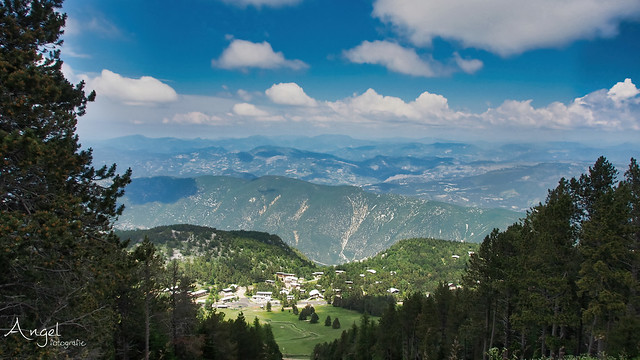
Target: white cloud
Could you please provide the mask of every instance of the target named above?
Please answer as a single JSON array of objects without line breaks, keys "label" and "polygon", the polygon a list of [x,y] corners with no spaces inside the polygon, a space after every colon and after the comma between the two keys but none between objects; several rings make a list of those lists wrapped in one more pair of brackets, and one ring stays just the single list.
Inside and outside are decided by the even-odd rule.
[{"label": "white cloud", "polygon": [[395,43],[386,41],[365,41],[356,47],[345,51],[344,54],[350,61],[360,64],[372,64],[383,65],[392,71],[415,76],[433,77],[442,72],[442,65],[432,59],[426,60],[420,58],[414,49],[405,48]]},{"label": "white cloud", "polygon": [[[308,97],[298,85],[293,83],[275,84],[263,92],[271,101],[263,103],[264,97],[254,96],[261,103],[257,105],[247,102],[238,103],[228,97],[182,95],[175,101],[157,107],[148,101],[138,106],[122,106],[122,100],[101,96],[90,105],[86,116],[90,121],[80,121],[80,128],[101,126],[93,133],[119,135],[117,130],[135,123],[137,127],[121,132],[138,133],[143,129],[157,136],[188,136],[207,136],[207,129],[220,133],[242,135],[303,132],[307,134],[332,132],[355,133],[365,136],[378,136],[382,133],[392,136],[436,136],[446,134],[463,137],[492,139],[502,136],[531,140],[532,134],[548,135],[566,139],[583,135],[624,139],[634,138],[640,130],[640,93],[630,79],[615,84],[609,89],[600,89],[565,103],[557,102],[537,107],[532,100],[506,100],[501,105],[482,112],[474,112],[452,108],[445,96],[424,91],[414,99],[405,100],[399,97],[382,94],[373,89],[334,101],[322,101]],[[65,75],[79,79],[68,66],[64,66]],[[290,106],[304,104],[305,99],[316,106]],[[88,133],[83,129],[83,137]]]},{"label": "white cloud", "polygon": [[85,81],[85,92],[95,90],[99,99],[104,97],[124,103],[128,105],[151,105],[157,103],[163,103],[178,101],[178,96],[174,89],[168,85],[150,76],[143,76],[139,79],[127,78],[108,70],[103,69],[100,75],[80,74],[76,73],[68,63],[63,63],[62,67],[62,71],[65,77],[72,83],[77,83],[81,81]]},{"label": "white cloud", "polygon": [[178,96],[174,89],[161,81],[149,76],[143,76],[139,79],[127,78],[108,70],[104,69],[99,76],[92,78],[86,75],[81,76],[85,79],[87,85],[87,89],[94,89],[99,96],[105,96],[125,103],[129,105],[141,105],[176,101]]},{"label": "white cloud", "polygon": [[246,7],[250,5],[252,6],[259,7],[264,6],[277,7],[289,5],[295,5],[302,0],[221,0],[225,3],[241,7]]},{"label": "white cloud", "polygon": [[233,113],[240,116],[255,117],[265,117],[269,115],[269,113],[256,107],[255,105],[248,103],[239,103],[234,105],[232,109]]},{"label": "white cloud", "polygon": [[344,51],[345,57],[352,62],[360,64],[375,64],[384,66],[392,71],[409,75],[426,77],[447,76],[453,73],[461,70],[467,73],[473,73],[481,69],[483,65],[482,61],[475,59],[462,59],[458,53],[455,53],[453,58],[447,66],[429,56],[419,56],[414,49],[404,47],[396,43],[387,41],[363,41],[361,44],[352,49]]},{"label": "white cloud", "polygon": [[454,119],[464,119],[463,113],[454,112],[449,108],[447,99],[443,96],[426,92],[422,93],[418,98],[411,102],[407,102],[397,97],[380,95],[373,89],[368,89],[365,93],[327,104],[335,112],[346,118],[357,118],[361,121],[367,121],[382,122],[386,121],[403,122],[408,121],[425,125],[429,124],[434,125],[450,123]]},{"label": "white cloud", "polygon": [[289,68],[295,70],[305,69],[309,66],[300,60],[287,60],[281,52],[275,52],[270,44],[265,41],[261,43],[254,43],[246,40],[234,39],[231,43],[223,52],[218,60],[212,60],[212,66],[224,69],[238,69],[245,70],[249,68],[275,69],[278,68]]},{"label": "white cloud", "polygon": [[[122,31],[114,24],[102,16],[81,17],[79,16],[70,15],[66,21],[64,29],[64,34],[70,36],[76,36],[88,32],[96,33],[103,37],[114,38],[123,36]],[[82,20],[78,20],[75,18],[82,18]]]},{"label": "white cloud", "polygon": [[640,92],[637,88],[628,77],[624,82],[618,82],[609,90],[607,94],[614,102],[619,103],[625,100],[636,97]]},{"label": "white cloud", "polygon": [[604,89],[596,91],[576,99],[567,105],[555,102],[545,107],[535,108],[531,105],[531,100],[523,101],[507,100],[497,108],[488,110],[479,116],[483,121],[491,125],[520,127],[525,128],[542,128],[562,130],[581,129],[588,129],[608,131],[615,131],[640,130],[640,93],[630,79],[618,83],[608,90]]},{"label": "white cloud", "polygon": [[278,83],[280,84],[275,84],[265,91],[268,98],[273,102],[277,104],[303,106],[310,106],[312,107],[317,106],[317,102],[313,98],[309,97],[299,85],[295,83]]},{"label": "white cloud", "polygon": [[164,124],[168,124],[172,123],[177,124],[204,125],[218,125],[227,123],[227,121],[218,116],[212,115],[208,115],[204,113],[196,111],[191,112],[176,114],[170,119],[166,118],[162,119]]},{"label": "white cloud", "polygon": [[[449,107],[448,100],[442,95],[425,92],[419,95],[415,100],[407,102],[397,97],[381,95],[373,89],[369,89],[364,93],[333,102],[326,102],[312,116],[327,122],[341,123],[345,122],[378,124],[382,126],[401,123],[407,126],[416,126],[423,129],[434,126],[470,130],[507,129],[524,131],[535,130],[567,131],[578,130],[605,131],[640,131],[640,92],[629,79],[614,85],[610,90],[602,89],[578,98],[567,104],[556,102],[540,107],[535,107],[532,100],[521,101],[513,100],[506,100],[499,107],[489,109],[482,113],[477,113],[453,110]],[[301,119],[306,114],[300,113]]]},{"label": "white cloud", "polygon": [[475,0],[444,1],[434,0],[375,0],[373,15],[388,23],[392,24],[396,30],[418,46],[429,46],[433,38],[440,37],[449,40],[459,41],[463,46],[484,49],[503,56],[516,54],[533,49],[561,46],[576,40],[597,37],[609,37],[617,34],[619,22],[625,19],[632,19],[640,14],[640,0],[612,0],[608,1],[594,0],[542,0],[530,1],[496,0],[479,1]]},{"label": "white cloud", "polygon": [[454,55],[454,60],[456,64],[460,69],[466,73],[471,74],[475,73],[483,67],[483,62],[477,59],[464,59],[456,52]]},{"label": "white cloud", "polygon": [[238,97],[245,101],[246,102],[251,101],[251,100],[253,97],[251,93],[245,90],[241,89],[238,89],[236,93]]}]

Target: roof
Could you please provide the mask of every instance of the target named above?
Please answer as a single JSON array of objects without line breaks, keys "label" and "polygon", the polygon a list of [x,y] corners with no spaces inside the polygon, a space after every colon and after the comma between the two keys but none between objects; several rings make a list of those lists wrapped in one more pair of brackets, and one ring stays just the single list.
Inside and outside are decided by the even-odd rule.
[{"label": "roof", "polygon": [[200,290],[194,291],[190,293],[193,296],[198,296],[203,295],[209,292],[208,291],[207,289],[202,289]]}]

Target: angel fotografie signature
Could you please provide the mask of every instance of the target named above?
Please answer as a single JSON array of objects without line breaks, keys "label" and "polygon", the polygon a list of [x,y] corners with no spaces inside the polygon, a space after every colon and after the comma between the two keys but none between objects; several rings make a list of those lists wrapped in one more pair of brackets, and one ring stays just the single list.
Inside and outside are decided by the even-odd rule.
[{"label": "angel fotografie signature", "polygon": [[66,349],[70,346],[86,346],[86,342],[79,339],[64,341],[60,339],[59,324],[56,323],[55,327],[38,329],[22,329],[20,325],[19,318],[16,318],[12,326],[7,333],[4,334],[4,337],[14,334],[18,334],[28,341],[36,341],[36,345],[42,348],[48,345],[62,347]]}]

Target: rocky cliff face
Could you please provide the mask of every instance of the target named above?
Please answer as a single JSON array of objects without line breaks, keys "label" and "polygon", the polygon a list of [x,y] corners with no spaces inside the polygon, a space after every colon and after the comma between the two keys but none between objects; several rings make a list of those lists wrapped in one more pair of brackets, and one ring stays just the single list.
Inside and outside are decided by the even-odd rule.
[{"label": "rocky cliff face", "polygon": [[[298,248],[314,261],[327,264],[334,264],[365,258],[373,255],[402,239],[416,237],[431,237],[458,241],[479,242],[494,228],[505,228],[517,220],[521,214],[504,210],[488,210],[464,207],[402,196],[368,193],[356,187],[346,186],[323,186],[284,177],[269,176],[251,180],[226,177],[203,176],[194,179],[196,190],[187,192],[181,190],[185,179],[163,178],[136,179],[126,194],[125,203],[127,207],[116,225],[123,229],[146,228],[162,225],[181,223],[209,226],[221,229],[240,229],[262,231],[277,234],[290,245]],[[154,196],[148,192],[156,192],[163,188],[162,196]],[[181,191],[181,198],[174,195],[175,191]]]}]

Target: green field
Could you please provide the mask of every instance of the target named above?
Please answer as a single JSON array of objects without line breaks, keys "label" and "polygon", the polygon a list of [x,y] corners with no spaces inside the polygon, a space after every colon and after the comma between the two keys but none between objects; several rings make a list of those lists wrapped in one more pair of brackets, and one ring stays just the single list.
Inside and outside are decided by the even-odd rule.
[{"label": "green field", "polygon": [[[256,316],[261,322],[271,324],[275,339],[278,344],[283,355],[288,358],[303,358],[308,359],[315,345],[323,342],[332,341],[340,336],[343,330],[348,329],[354,323],[359,324],[361,315],[357,312],[335,307],[328,305],[314,306],[320,319],[317,324],[311,324],[307,321],[301,321],[287,309],[282,313],[278,307],[271,312],[257,308],[244,309],[243,313],[247,322],[251,323]],[[342,325],[340,329],[324,326],[327,315],[331,316],[332,321],[337,317]],[[240,310],[220,309],[220,311],[225,313],[227,319],[235,319]]]}]

